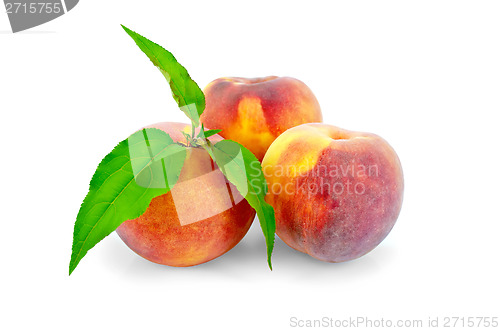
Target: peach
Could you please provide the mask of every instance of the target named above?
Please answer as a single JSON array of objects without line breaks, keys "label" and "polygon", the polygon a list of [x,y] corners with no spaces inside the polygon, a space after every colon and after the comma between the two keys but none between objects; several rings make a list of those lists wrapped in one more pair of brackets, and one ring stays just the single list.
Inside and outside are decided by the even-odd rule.
[{"label": "peach", "polygon": [[221,129],[220,135],[224,138],[234,140],[249,149],[261,161],[272,142],[282,133],[289,128],[306,123],[322,121],[322,114],[318,102],[310,89],[302,82],[294,78],[270,76],[268,77],[251,79],[230,77],[217,79],[208,84],[204,90],[206,101],[206,108],[200,119],[208,129]]},{"label": "peach", "polygon": [[[169,192],[153,199],[144,214],[136,219],[124,222],[115,230],[128,247],[141,256],[153,262],[173,266],[190,266],[200,264],[216,258],[230,250],[245,236],[255,217],[255,212],[232,184],[229,183],[205,150],[199,147],[188,147],[184,165],[181,171],[178,181]],[[191,128],[188,124],[174,123],[160,123],[148,126],[166,131],[175,142],[186,142],[182,132],[190,133]],[[221,140],[221,136],[215,135],[209,138],[214,143]]]},{"label": "peach", "polygon": [[355,259],[367,253],[377,246],[389,233],[395,224],[401,208],[403,196],[403,174],[399,159],[395,152],[387,142],[377,135],[345,130],[327,124],[305,124],[287,130],[274,141],[265,155],[262,166],[269,188],[266,199],[276,210],[276,233],[286,244],[317,259],[329,262],[340,262]]}]

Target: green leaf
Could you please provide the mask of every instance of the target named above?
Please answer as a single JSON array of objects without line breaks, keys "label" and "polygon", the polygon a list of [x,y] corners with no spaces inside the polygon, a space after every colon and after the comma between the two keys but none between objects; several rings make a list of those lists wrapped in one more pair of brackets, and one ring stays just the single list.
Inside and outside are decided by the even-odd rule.
[{"label": "green leaf", "polygon": [[183,131],[181,131],[182,134],[186,140],[185,143],[187,146],[191,141],[191,135]]},{"label": "green leaf", "polygon": [[276,225],[275,224],[275,216],[273,207],[267,203],[264,199],[267,192],[267,184],[263,175],[261,165],[257,158],[247,149],[238,143],[230,140],[224,140],[214,144],[211,152],[212,156],[219,167],[229,181],[234,184],[240,193],[256,211],[266,241],[268,261],[269,266],[272,271],[271,257],[274,245]]},{"label": "green leaf", "polygon": [[178,63],[174,56],[168,51],[162,47],[146,38],[122,25],[123,28],[131,38],[135,41],[138,46],[161,72],[167,80],[171,89],[173,97],[182,111],[190,118],[195,126],[199,126],[199,119],[205,108],[205,97],[202,91],[196,83],[192,80],[187,71],[182,65]]},{"label": "green leaf", "polygon": [[82,204],[75,223],[71,260],[69,266],[69,275],[73,272],[80,261],[92,247],[111,233],[126,220],[135,219],[144,213],[153,198],[168,192],[177,181],[186,155],[186,149],[179,145],[174,143],[170,136],[163,131],[155,129],[144,129],[135,133],[125,140],[119,143],[101,162],[91,180],[89,191]]},{"label": "green leaf", "polygon": [[217,129],[213,129],[215,130],[201,130],[197,137],[201,138],[203,134],[205,138],[207,138],[216,134],[217,134],[223,130]]}]

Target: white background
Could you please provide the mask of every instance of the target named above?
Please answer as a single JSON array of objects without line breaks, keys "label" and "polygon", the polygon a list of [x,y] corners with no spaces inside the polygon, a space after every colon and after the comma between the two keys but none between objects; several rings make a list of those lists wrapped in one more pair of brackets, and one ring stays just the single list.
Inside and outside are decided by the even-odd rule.
[{"label": "white background", "polygon": [[[500,33],[500,1],[199,1],[83,1],[65,16],[25,32],[12,35],[6,15],[0,12],[1,207],[0,248],[0,330],[123,330],[244,329],[289,330],[291,317],[303,319],[366,317],[373,319],[424,319],[451,316],[499,316],[499,189]],[[314,92],[322,107],[325,122],[348,129],[373,132],[388,140],[400,156],[405,175],[404,207],[392,232],[378,248],[356,261],[331,265],[294,251],[277,238],[272,272],[267,268],[264,241],[257,221],[237,248],[209,263],[189,268],[175,268],[151,264],[128,249],[114,233],[89,252],[70,278],[68,275],[74,221],[97,163],[121,140],[144,125],[162,121],[186,121],[171,97],[167,83],[120,27],[121,23],[159,43],[174,53],[201,87],[221,76],[259,77],[269,75],[291,76],[303,80]]]}]

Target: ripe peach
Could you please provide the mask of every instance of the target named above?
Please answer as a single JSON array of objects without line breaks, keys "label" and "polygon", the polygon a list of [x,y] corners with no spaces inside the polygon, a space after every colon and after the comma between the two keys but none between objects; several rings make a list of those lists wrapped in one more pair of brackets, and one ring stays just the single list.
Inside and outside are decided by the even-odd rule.
[{"label": "ripe peach", "polygon": [[[200,264],[218,257],[233,248],[246,234],[255,216],[255,212],[232,184],[229,183],[204,149],[191,147],[187,151],[187,156],[178,181],[169,192],[153,199],[144,214],[136,219],[124,222],[116,230],[121,239],[135,252],[141,256],[153,262],[173,266],[190,266]],[[190,134],[191,127],[187,124],[175,123],[159,123],[148,127],[160,129],[166,131],[175,142],[186,141],[180,130]],[[215,135],[209,138],[213,143],[221,140],[221,136]]]},{"label": "ripe peach", "polygon": [[304,83],[294,78],[270,76],[269,77],[248,79],[231,77],[217,79],[208,84],[204,90],[206,101],[206,108],[200,119],[208,129],[222,129],[221,136],[238,142],[245,146],[261,160],[271,143],[282,133],[289,128],[305,123],[322,122],[322,116],[319,104],[312,92]]},{"label": "ripe peach", "polygon": [[275,208],[277,234],[286,244],[295,249],[327,262],[340,262],[355,259],[367,253],[377,246],[390,232],[398,217],[402,203],[403,193],[403,175],[400,162],[395,152],[388,143],[377,135],[345,130],[327,124],[305,124],[289,129],[277,138],[269,148],[263,160],[263,171],[269,186],[269,192],[265,199]]}]

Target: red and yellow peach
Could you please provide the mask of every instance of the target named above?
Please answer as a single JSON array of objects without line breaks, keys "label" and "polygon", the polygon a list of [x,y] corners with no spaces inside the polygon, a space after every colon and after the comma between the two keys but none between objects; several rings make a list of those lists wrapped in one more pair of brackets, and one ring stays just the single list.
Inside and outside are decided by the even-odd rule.
[{"label": "red and yellow peach", "polygon": [[403,196],[403,174],[398,156],[388,143],[377,135],[345,130],[327,124],[305,124],[287,130],[275,140],[269,148],[263,160],[262,167],[269,186],[269,191],[266,200],[274,207],[276,215],[276,234],[289,246],[320,260],[331,262],[340,262],[355,259],[367,253],[377,246],[389,233],[395,224],[401,208]]},{"label": "red and yellow peach", "polygon": [[294,78],[270,76],[268,77],[251,79],[230,77],[217,79],[207,85],[204,91],[206,99],[206,107],[201,117],[201,121],[209,129],[221,129],[220,135],[226,139],[234,140],[247,148],[261,161],[272,142],[282,133],[289,128],[306,123],[323,121],[319,104],[311,90],[302,82]]},{"label": "red and yellow peach", "polygon": [[[239,193],[233,185],[229,183],[204,149],[192,147],[188,147],[185,162],[177,182],[169,192],[153,199],[144,214],[136,219],[126,221],[119,226],[116,231],[129,248],[141,256],[153,262],[173,266],[190,266],[203,263],[218,257],[233,248],[246,234],[255,216],[255,211]],[[187,133],[192,129],[189,125],[178,123],[159,123],[148,127],[164,130],[176,142],[186,142],[181,130]],[[221,136],[215,135],[209,138],[214,143],[221,140]]]}]

